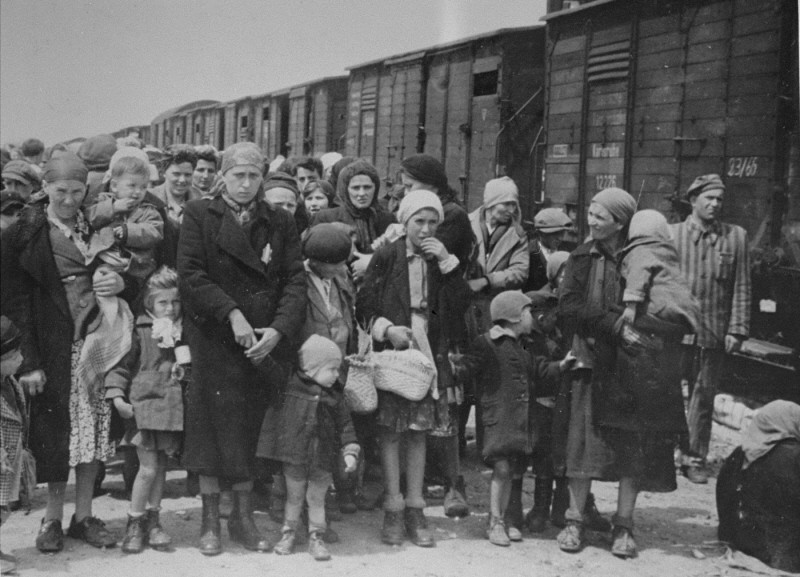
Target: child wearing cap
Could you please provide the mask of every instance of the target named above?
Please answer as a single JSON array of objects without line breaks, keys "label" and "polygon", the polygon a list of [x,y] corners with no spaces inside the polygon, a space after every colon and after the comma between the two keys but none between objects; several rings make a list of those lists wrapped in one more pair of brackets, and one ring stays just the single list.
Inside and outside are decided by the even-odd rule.
[{"label": "child wearing cap", "polygon": [[512,540],[519,541],[523,537],[516,526],[506,526],[505,517],[509,503],[513,476],[524,471],[527,461],[539,442],[539,436],[531,406],[531,400],[554,392],[555,385],[562,372],[572,364],[574,357],[568,353],[561,361],[551,362],[547,356],[533,356],[523,346],[522,337],[530,333],[534,322],[531,312],[531,299],[519,291],[503,291],[490,302],[490,313],[493,324],[490,330],[477,338],[463,361],[466,369],[475,380],[476,395],[483,412],[483,443],[482,457],[493,469],[490,491],[490,516],[487,536],[491,543],[500,546],[508,546]]},{"label": "child wearing cap", "polygon": [[[12,502],[19,500],[22,467],[23,439],[27,426],[26,400],[22,388],[14,376],[19,370],[24,360],[20,350],[21,334],[11,320],[4,316],[0,318],[0,375],[2,379],[2,386],[0,398],[0,414],[2,418],[2,427],[0,427],[0,457],[2,461],[2,472],[0,472],[0,523],[4,522],[10,513],[9,506]],[[0,552],[0,573],[5,574],[15,571],[17,561],[15,557]]]},{"label": "child wearing cap", "polygon": [[156,267],[155,252],[164,237],[164,222],[158,211],[153,205],[143,202],[149,182],[149,165],[141,158],[126,156],[117,160],[111,169],[110,193],[100,193],[97,202],[88,208],[87,217],[97,237],[89,243],[92,245],[112,243],[124,258],[130,256],[129,276],[143,283]]},{"label": "child wearing cap", "polygon": [[621,264],[620,271],[626,282],[622,300],[626,307],[622,316],[626,322],[646,330],[650,322],[676,324],[676,331],[695,332],[697,323],[701,321],[699,304],[681,270],[678,253],[671,239],[670,229],[665,217],[657,210],[641,210],[634,214],[629,225],[628,240],[620,255]]},{"label": "child wearing cap", "polygon": [[290,555],[298,538],[304,501],[308,504],[309,534],[309,552],[315,560],[324,561],[331,557],[322,539],[326,530],[325,497],[341,452],[345,463],[345,473],[355,472],[360,451],[347,407],[339,387],[335,386],[339,378],[342,356],[339,346],[329,339],[312,334],[299,349],[299,370],[292,375],[281,395],[281,402],[267,410],[258,444],[257,456],[282,461],[287,493],[281,539],[274,549],[277,554]]}]

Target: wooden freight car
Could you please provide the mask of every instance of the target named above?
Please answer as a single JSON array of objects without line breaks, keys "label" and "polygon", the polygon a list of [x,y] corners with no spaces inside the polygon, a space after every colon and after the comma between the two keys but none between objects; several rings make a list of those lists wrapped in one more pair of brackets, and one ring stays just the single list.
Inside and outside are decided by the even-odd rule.
[{"label": "wooden freight car", "polygon": [[[173,108],[157,116],[150,124],[150,138],[149,143],[161,149],[173,144],[192,143],[194,127],[194,112],[218,105],[219,101],[209,100],[199,100]],[[187,124],[187,117],[191,112],[192,116]]]},{"label": "wooden freight car", "polygon": [[[787,219],[800,220],[800,199],[796,180],[798,175],[797,0],[679,0],[665,1],[597,0],[579,3],[551,1],[550,9],[559,9],[547,14],[547,131],[545,197],[556,205],[574,205],[582,216],[590,197],[600,189],[618,185],[640,198],[640,206],[670,211],[666,197],[684,192],[695,177],[708,172],[722,175],[728,188],[724,218],[747,228],[755,245],[778,242]],[[790,185],[790,165],[793,164],[794,182]],[[583,227],[586,218],[577,218]]]},{"label": "wooden freight car", "polygon": [[140,139],[144,144],[149,144],[149,139],[150,125],[137,125],[135,126],[130,126],[116,131],[111,134],[116,138],[123,138],[129,136],[134,136]]},{"label": "wooden freight car", "polygon": [[498,175],[508,175],[516,181],[523,194],[523,211],[529,216],[540,178],[536,176],[535,141],[541,130],[543,110],[544,54],[544,28],[536,26],[502,30],[350,67],[347,126],[345,154],[367,158],[373,162],[389,186],[396,183],[398,170],[403,157],[420,152],[429,153],[442,161],[453,186],[459,190],[469,210],[481,205],[484,182]]}]

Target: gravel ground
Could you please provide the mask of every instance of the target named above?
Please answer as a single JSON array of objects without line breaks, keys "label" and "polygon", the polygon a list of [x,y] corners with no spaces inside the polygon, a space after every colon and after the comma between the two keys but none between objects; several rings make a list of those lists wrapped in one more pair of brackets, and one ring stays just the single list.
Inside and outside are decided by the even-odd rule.
[{"label": "gravel ground", "polygon": [[[398,547],[383,546],[378,538],[383,515],[379,511],[359,512],[333,524],[342,541],[329,547],[334,558],[327,562],[314,562],[301,545],[292,557],[251,553],[228,541],[223,521],[224,554],[210,558],[202,557],[193,546],[199,531],[200,499],[183,496],[183,471],[170,471],[162,515],[163,523],[176,545],[170,553],[148,550],[138,555],[124,555],[119,549],[99,550],[68,538],[63,553],[42,556],[33,545],[45,502],[44,486],[38,488],[32,513],[15,512],[2,528],[2,549],[20,559],[18,572],[26,577],[68,575],[118,577],[146,575],[150,576],[285,575],[299,576],[339,575],[376,577],[381,571],[388,575],[431,577],[463,577],[467,575],[535,576],[540,577],[607,575],[616,577],[717,576],[754,575],[732,567],[724,560],[725,546],[716,541],[715,479],[707,485],[694,485],[680,477],[678,491],[670,494],[641,494],[637,505],[635,534],[640,551],[638,558],[624,562],[610,555],[610,535],[590,533],[586,549],[573,555],[560,552],[555,542],[555,527],[538,536],[525,535],[525,540],[508,548],[497,548],[484,539],[484,527],[487,519],[489,471],[474,458],[474,446],[464,464],[472,515],[464,520],[450,520],[443,516],[441,502],[430,501],[426,512],[435,528],[437,543],[435,549],[422,549],[409,544]],[[123,494],[123,483],[117,467],[110,467],[104,486],[111,492],[95,500],[95,513],[122,539],[128,504]],[[610,516],[615,506],[616,484],[595,482],[593,489],[600,511]],[[737,441],[737,434],[715,427],[712,454],[718,461],[725,457]],[[256,513],[256,523],[277,540],[279,528],[265,513]],[[525,477],[525,509],[532,505],[533,478]],[[72,511],[71,503],[66,506],[65,523]]]}]

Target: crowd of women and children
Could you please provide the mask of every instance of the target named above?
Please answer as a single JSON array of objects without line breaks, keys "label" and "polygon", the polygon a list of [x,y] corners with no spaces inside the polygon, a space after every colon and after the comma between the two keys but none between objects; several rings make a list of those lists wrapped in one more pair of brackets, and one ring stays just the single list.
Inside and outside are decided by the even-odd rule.
[{"label": "crowd of women and children", "polygon": [[[327,545],[337,540],[326,519],[326,495],[333,486],[343,512],[371,505],[361,492],[366,462],[381,466],[383,542],[433,547],[434,535],[424,513],[426,480],[435,466],[445,487],[444,512],[453,518],[470,514],[460,463],[470,406],[476,405],[478,450],[492,470],[487,538],[502,547],[552,523],[562,527],[557,543],[565,552],[581,550],[585,528],[613,531],[612,554],[634,557],[634,508],[638,491],[675,491],[674,449],[687,432],[679,373],[682,338],[695,334],[737,339],[747,336],[749,284],[743,229],[719,223],[704,207],[721,205],[724,185],[716,175],[701,176],[686,194],[694,213],[671,229],[659,211],[638,210],[635,198],[615,187],[596,193],[588,209],[589,240],[575,246],[572,220],[560,208],[542,208],[528,231],[522,226],[518,187],[506,176],[486,182],[481,207],[467,214],[437,158],[417,153],[402,162],[402,185],[381,195],[381,179],[369,161],[333,154],[268,162],[256,144],[240,142],[219,153],[209,146],[156,149],[102,135],[86,140],[76,152],[61,146],[4,165],[2,261],[3,507],[19,499],[22,456],[29,450],[35,456],[38,482],[47,484],[47,502],[35,547],[45,554],[62,550],[65,491],[71,469],[75,475],[75,507],[66,534],[97,547],[112,547],[119,541],[91,511],[95,482],[102,465],[121,446],[138,461],[122,549],[127,553],[169,548],[174,542],[159,520],[168,460],[177,455],[203,499],[198,547],[205,556],[223,552],[219,497],[232,492],[227,537],[253,551],[289,554],[302,541],[316,560],[331,558]],[[349,362],[359,351],[359,331],[376,357],[380,351],[415,349],[428,360],[435,379],[416,401],[386,387],[377,391],[377,410],[366,413],[346,401]],[[721,284],[711,296],[687,282],[687,264],[708,234],[724,240],[720,260],[709,270]],[[253,520],[254,482],[268,478],[273,473],[272,496],[284,521],[279,542],[273,544]],[[620,482],[617,510],[611,523],[598,514],[590,492],[591,479]],[[704,320],[721,290],[734,294],[734,304],[709,326]],[[533,507],[523,515],[522,478],[529,465],[536,476]],[[705,454],[700,452],[686,467],[697,476]],[[671,238],[689,238],[682,250]]]}]

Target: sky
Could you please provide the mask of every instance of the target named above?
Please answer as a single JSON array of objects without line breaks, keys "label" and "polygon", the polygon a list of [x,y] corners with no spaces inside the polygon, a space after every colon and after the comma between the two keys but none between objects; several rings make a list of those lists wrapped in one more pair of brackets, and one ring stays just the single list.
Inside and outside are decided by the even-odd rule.
[{"label": "sky", "polygon": [[28,137],[38,137],[48,145],[78,137],[110,132],[129,126],[147,124],[164,110],[199,99],[227,100],[269,92],[327,76],[346,74],[345,67],[498,29],[539,24],[547,8],[545,0],[298,0],[15,0],[0,0],[0,143],[18,143]]}]

